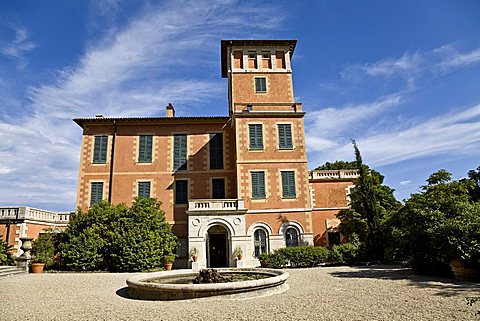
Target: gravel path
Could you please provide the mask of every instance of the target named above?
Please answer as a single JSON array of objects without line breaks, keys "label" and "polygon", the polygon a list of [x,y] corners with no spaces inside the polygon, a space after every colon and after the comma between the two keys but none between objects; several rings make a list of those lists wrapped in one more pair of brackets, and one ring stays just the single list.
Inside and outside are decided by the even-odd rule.
[{"label": "gravel path", "polygon": [[475,311],[480,309],[480,302],[473,307],[467,306],[465,298],[471,296],[480,296],[480,284],[446,279],[412,275],[405,269],[388,266],[373,266],[371,267],[326,267],[307,269],[290,269],[289,290],[283,293],[261,298],[237,300],[227,300],[216,297],[172,302],[132,300],[124,297],[125,289],[125,281],[131,274],[95,273],[48,273],[37,275],[23,275],[0,279],[0,320],[476,320],[480,320],[480,316],[475,317]]}]

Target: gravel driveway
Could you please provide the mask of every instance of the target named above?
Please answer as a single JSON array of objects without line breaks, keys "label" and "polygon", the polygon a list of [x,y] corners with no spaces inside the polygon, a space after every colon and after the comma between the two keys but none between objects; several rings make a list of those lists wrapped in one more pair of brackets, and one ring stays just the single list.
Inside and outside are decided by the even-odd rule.
[{"label": "gravel driveway", "polygon": [[471,296],[480,296],[480,284],[446,279],[414,275],[406,269],[388,266],[372,266],[368,267],[325,267],[306,269],[290,269],[289,290],[283,293],[261,298],[236,300],[226,300],[218,297],[168,302],[133,300],[125,297],[125,280],[132,274],[94,273],[48,273],[37,275],[21,275],[0,279],[0,320],[476,320],[480,320],[480,316],[475,317],[475,311],[480,309],[480,302],[473,307],[467,306],[465,298]]}]

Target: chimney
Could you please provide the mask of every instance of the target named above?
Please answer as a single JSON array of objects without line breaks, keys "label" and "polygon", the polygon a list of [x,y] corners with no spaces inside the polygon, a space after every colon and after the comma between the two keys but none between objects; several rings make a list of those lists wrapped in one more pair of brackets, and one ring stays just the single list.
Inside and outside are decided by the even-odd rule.
[{"label": "chimney", "polygon": [[175,111],[173,106],[170,102],[166,107],[166,117],[169,118],[173,118],[175,115]]}]

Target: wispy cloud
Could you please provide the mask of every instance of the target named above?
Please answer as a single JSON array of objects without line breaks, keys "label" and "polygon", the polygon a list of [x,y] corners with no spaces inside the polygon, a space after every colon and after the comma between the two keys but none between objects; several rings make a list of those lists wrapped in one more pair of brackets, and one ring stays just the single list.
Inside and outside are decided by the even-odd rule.
[{"label": "wispy cloud", "polygon": [[[50,204],[50,208],[66,210],[74,208],[78,170],[81,130],[70,120],[75,117],[91,116],[99,113],[109,116],[146,116],[163,114],[165,104],[173,102],[179,114],[205,110],[205,105],[225,91],[224,85],[219,76],[210,78],[207,73],[220,74],[217,60],[220,40],[229,37],[251,37],[261,32],[264,38],[269,29],[279,27],[283,14],[273,6],[243,4],[235,1],[220,1],[213,4],[209,1],[171,1],[158,6],[149,4],[148,10],[131,19],[129,24],[88,45],[85,55],[70,67],[59,71],[56,80],[31,88],[27,94],[31,113],[13,121],[0,121],[0,152],[2,181],[17,185],[14,190],[7,184],[0,185],[0,203],[41,203]],[[27,38],[20,34],[18,43],[25,43]],[[201,76],[194,72],[197,68],[202,70]]]},{"label": "wispy cloud", "polygon": [[[480,104],[472,107],[456,110],[428,120],[419,120],[415,123],[405,127],[401,126],[395,130],[371,135],[365,135],[356,138],[358,144],[366,161],[371,165],[380,166],[397,163],[406,160],[430,156],[437,156],[449,154],[456,154],[473,155],[478,154],[480,143]],[[321,163],[326,156],[327,160],[338,159],[351,159],[353,154],[351,144],[344,139],[342,147],[331,150],[324,151],[323,155],[318,154],[315,158]]]},{"label": "wispy cloud", "polygon": [[362,125],[367,120],[380,114],[397,105],[401,102],[401,94],[395,94],[387,97],[382,97],[376,101],[369,103],[357,104],[350,104],[340,107],[329,107],[316,111],[310,111],[305,121],[306,125],[307,147],[309,151],[320,151],[339,146],[345,137],[345,133],[352,134],[352,128],[365,129]]},{"label": "wispy cloud", "polygon": [[9,42],[7,42],[2,46],[0,46],[0,52],[5,56],[11,58],[17,59],[19,63],[19,68],[24,68],[28,63],[27,59],[24,56],[25,53],[34,49],[36,45],[33,41],[29,40],[29,35],[26,28],[22,27],[17,24],[7,24],[6,26],[12,30],[15,34],[14,39]]}]

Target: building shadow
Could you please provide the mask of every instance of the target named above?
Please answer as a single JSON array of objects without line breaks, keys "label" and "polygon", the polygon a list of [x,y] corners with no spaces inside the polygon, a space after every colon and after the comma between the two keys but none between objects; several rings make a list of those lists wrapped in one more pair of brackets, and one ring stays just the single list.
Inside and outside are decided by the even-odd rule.
[{"label": "building shadow", "polygon": [[410,268],[406,268],[398,265],[373,265],[369,266],[356,266],[347,271],[337,271],[328,273],[333,277],[340,278],[380,279],[389,280],[399,280],[408,281],[407,285],[413,287],[434,289],[438,291],[435,295],[447,297],[470,294],[476,291],[480,294],[480,283],[466,281],[462,281],[441,277],[416,274]]}]

